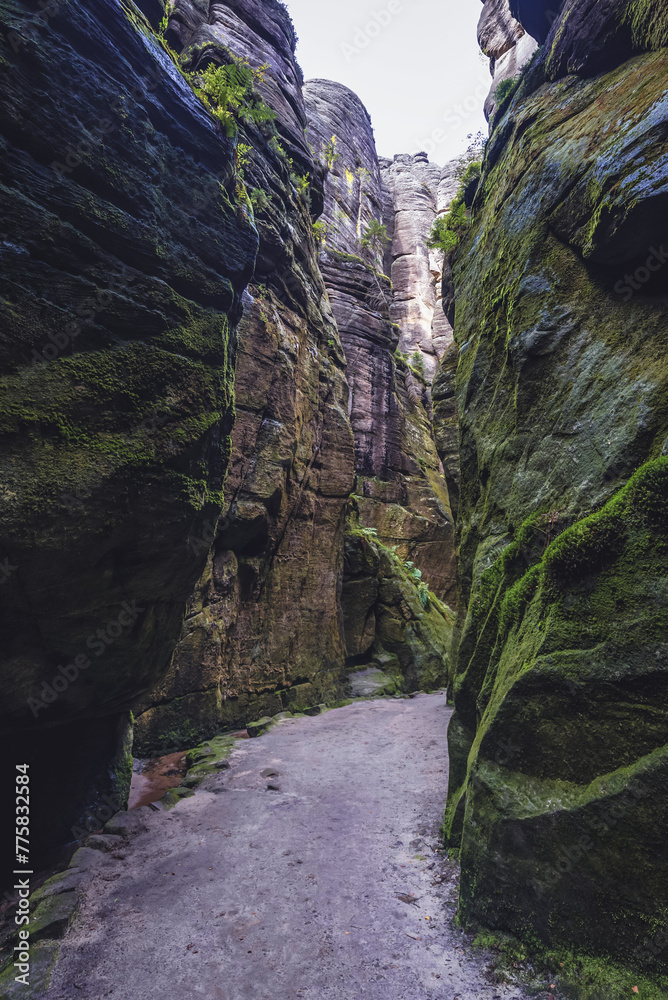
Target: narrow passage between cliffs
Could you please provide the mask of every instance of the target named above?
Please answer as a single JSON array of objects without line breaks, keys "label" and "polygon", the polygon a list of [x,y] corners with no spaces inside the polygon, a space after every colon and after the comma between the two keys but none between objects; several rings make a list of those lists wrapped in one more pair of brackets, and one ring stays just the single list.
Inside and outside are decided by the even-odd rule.
[{"label": "narrow passage between cliffs", "polygon": [[487,970],[486,960],[451,923],[456,909],[456,866],[440,853],[438,833],[446,796],[447,762],[446,729],[450,711],[443,693],[406,698],[362,700],[316,717],[287,719],[258,739],[236,742],[227,767],[208,777],[195,794],[166,813],[143,807],[128,814],[137,828],[107,853],[97,851],[78,917],[65,940],[48,997],[134,997],[139,982],[142,1000],[206,997],[210,1000],[281,1000],[290,996],[330,1000],[496,1000],[523,996],[517,989],[497,984]]}]

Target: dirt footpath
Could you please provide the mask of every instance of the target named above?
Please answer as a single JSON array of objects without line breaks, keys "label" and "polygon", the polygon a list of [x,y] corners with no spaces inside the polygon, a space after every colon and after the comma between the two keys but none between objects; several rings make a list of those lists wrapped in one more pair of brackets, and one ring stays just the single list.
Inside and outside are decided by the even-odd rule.
[{"label": "dirt footpath", "polygon": [[503,1000],[523,996],[516,989],[493,985],[485,974],[485,960],[462,949],[463,937],[449,926],[456,904],[452,865],[435,852],[446,793],[447,765],[446,728],[450,713],[443,694],[360,702],[316,717],[287,720],[260,738],[238,742],[228,768],[207,779],[195,795],[168,812],[149,813],[145,827],[122,851],[100,856],[76,921],[65,940],[47,997],[128,1000],[281,1000],[298,997],[308,1000]]}]

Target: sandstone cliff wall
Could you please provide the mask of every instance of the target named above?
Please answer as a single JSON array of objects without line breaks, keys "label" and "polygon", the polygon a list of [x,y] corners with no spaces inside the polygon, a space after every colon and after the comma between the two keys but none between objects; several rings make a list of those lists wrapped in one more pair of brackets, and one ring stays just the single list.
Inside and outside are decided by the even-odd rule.
[{"label": "sandstone cliff wall", "polygon": [[[487,120],[492,119],[497,110],[498,104],[496,97],[497,87],[504,81],[516,78],[535,53],[538,46],[536,38],[512,15],[509,0],[485,0],[478,27],[478,42],[481,49],[490,59],[490,69],[493,79],[490,92],[485,102],[484,109]],[[554,0],[553,7],[557,7],[558,3]]]},{"label": "sandstone cliff wall", "polygon": [[391,316],[399,328],[399,350],[408,355],[420,354],[430,383],[439,361],[453,340],[452,327],[444,312],[441,296],[441,281],[443,266],[443,253],[427,248],[427,239],[437,216],[447,211],[458,187],[456,174],[457,160],[447,164],[442,168],[429,162],[426,153],[398,154],[391,160],[383,159],[381,163],[382,179],[389,193],[384,215],[392,241],[389,251],[393,289]]},{"label": "sandstone cliff wall", "polygon": [[[397,303],[397,291],[382,269],[388,257],[382,244],[365,251],[361,241],[373,221],[382,225],[388,199],[375,147],[370,117],[355,94],[339,84],[317,80],[306,84],[305,96],[309,119],[308,140],[322,159],[327,145],[335,137],[336,154],[326,174],[324,208],[321,220],[326,228],[319,260],[346,357],[350,390],[348,408],[355,438],[355,507],[362,525],[376,531],[383,544],[396,547],[399,556],[418,565],[430,587],[441,597],[454,593],[453,526],[449,499],[432,436],[427,371],[405,362],[397,352],[401,328],[391,319]],[[394,202],[389,192],[393,223]],[[440,178],[440,167],[431,169]]]},{"label": "sandstone cliff wall", "polygon": [[334,699],[341,694],[345,656],[339,605],[343,565],[344,513],[353,483],[353,453],[343,355],[319,268],[310,206],[323,203],[318,170],[306,142],[301,73],[294,59],[294,35],[287,13],[279,4],[215,3],[209,17],[177,2],[168,29],[181,40],[183,63],[201,69],[209,60],[226,61],[226,49],[257,67],[268,64],[261,93],[276,113],[282,151],[259,129],[247,129],[243,141],[251,147],[243,177],[252,199],[256,190],[265,194],[254,214],[260,240],[255,276],[244,298],[244,313],[238,329],[235,420],[223,519],[211,527],[212,546],[206,567],[190,601],[182,634],[166,681],[138,706],[137,748],[183,744],[265,715]]},{"label": "sandstone cliff wall", "polygon": [[[142,17],[105,0],[95,4],[82,1],[35,15],[30,4],[3,3],[2,103],[2,245],[2,370],[0,552],[6,571],[1,588],[0,675],[3,691],[2,730],[12,745],[29,748],[35,776],[35,850],[69,835],[70,824],[110,790],[120,805],[129,783],[128,761],[113,763],[128,734],[122,718],[133,698],[156,683],[167,669],[189,596],[206,560],[206,552],[193,552],[186,542],[220,512],[232,417],[233,329],[241,314],[240,295],[252,273],[258,238],[249,217],[228,204],[234,189],[233,147],[202,106]],[[208,201],[207,217],[193,217],[186,207],[195,191]]]},{"label": "sandstone cliff wall", "polygon": [[[455,260],[457,370],[456,395],[461,427],[461,487],[458,528],[461,633],[455,682],[456,713],[450,725],[451,779],[445,830],[449,845],[461,845],[462,877],[460,914],[463,919],[651,967],[666,968],[666,951],[653,945],[658,915],[668,907],[666,853],[657,832],[665,825],[668,806],[668,572],[668,390],[666,369],[668,284],[664,240],[666,215],[668,7],[573,1],[566,3],[519,88],[494,120],[468,233]],[[539,4],[518,3],[517,17],[527,7],[529,31]]]}]

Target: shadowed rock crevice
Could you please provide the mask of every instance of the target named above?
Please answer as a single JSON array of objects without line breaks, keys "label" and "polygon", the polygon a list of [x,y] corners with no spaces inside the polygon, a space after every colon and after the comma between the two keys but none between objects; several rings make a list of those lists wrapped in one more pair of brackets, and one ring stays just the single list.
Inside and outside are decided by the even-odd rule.
[{"label": "shadowed rock crevice", "polygon": [[244,313],[239,327],[235,385],[236,411],[222,520],[212,524],[207,544],[214,541],[204,574],[196,586],[168,677],[137,708],[137,746],[144,749],[181,745],[283,710],[282,692],[296,689],[289,701],[306,705],[335,700],[343,690],[345,656],[338,603],[343,562],[344,515],[353,480],[352,438],[346,411],[348,393],[339,342],[318,264],[308,187],[300,190],[300,177],[311,178],[312,203],[318,203],[318,172],[304,135],[306,119],[301,87],[301,72],[294,59],[294,32],[283,7],[271,4],[262,14],[256,4],[215,4],[209,24],[177,3],[174,16],[189,22],[191,34],[182,33],[183,60],[199,65],[202,59],[225,61],[227,50],[256,67],[265,65],[262,99],[276,112],[280,142],[268,141],[262,130],[246,127],[242,141],[250,147],[243,180],[253,200],[260,243],[254,279],[244,297]]}]

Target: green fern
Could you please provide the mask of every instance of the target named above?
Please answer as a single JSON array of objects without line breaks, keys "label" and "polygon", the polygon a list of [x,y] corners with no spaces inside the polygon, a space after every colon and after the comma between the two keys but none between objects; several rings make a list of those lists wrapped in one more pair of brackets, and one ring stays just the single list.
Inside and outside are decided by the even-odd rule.
[{"label": "green fern", "polygon": [[271,200],[264,190],[257,188],[253,188],[250,193],[250,200],[254,213],[265,211],[269,206]]},{"label": "green fern", "polygon": [[313,223],[313,233],[318,247],[323,247],[327,233],[327,224],[322,221],[317,221]]},{"label": "green fern", "polygon": [[310,186],[310,174],[301,175],[291,172],[291,180],[299,195],[303,196],[308,193]]},{"label": "green fern", "polygon": [[202,74],[195,75],[194,82],[195,91],[214,117],[218,120],[229,137],[237,136],[239,122],[261,124],[274,121],[276,114],[261,99],[254,89],[255,85],[263,82],[266,65],[255,69],[245,60],[232,57],[232,63],[225,65],[210,64]]}]

